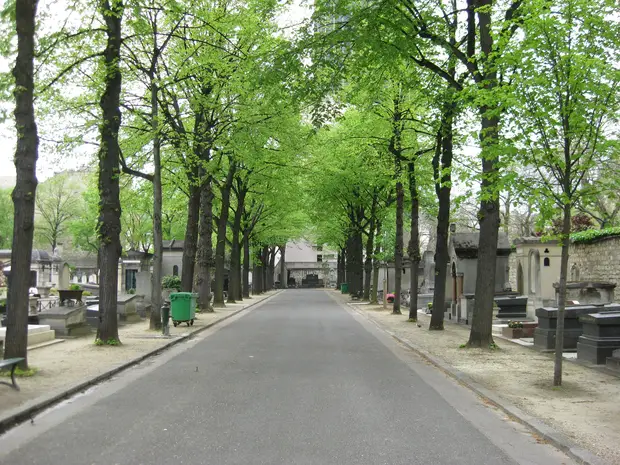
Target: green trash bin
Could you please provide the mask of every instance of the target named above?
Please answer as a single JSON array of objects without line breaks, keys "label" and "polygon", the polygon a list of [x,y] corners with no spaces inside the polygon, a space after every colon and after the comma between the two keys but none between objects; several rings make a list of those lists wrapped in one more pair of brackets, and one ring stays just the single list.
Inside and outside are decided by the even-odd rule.
[{"label": "green trash bin", "polygon": [[341,283],[341,293],[344,294],[348,294],[348,283]]},{"label": "green trash bin", "polygon": [[195,317],[196,299],[197,295],[189,292],[170,293],[170,303],[171,317],[174,327],[181,323],[186,323],[188,326],[193,325]]}]

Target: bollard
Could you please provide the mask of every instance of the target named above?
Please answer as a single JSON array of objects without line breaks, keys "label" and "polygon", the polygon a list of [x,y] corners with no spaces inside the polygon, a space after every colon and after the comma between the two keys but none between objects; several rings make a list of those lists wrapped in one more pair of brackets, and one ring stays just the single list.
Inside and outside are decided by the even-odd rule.
[{"label": "bollard", "polygon": [[169,336],[169,330],[170,308],[170,302],[167,300],[165,300],[164,303],[161,308],[162,333],[165,336]]}]

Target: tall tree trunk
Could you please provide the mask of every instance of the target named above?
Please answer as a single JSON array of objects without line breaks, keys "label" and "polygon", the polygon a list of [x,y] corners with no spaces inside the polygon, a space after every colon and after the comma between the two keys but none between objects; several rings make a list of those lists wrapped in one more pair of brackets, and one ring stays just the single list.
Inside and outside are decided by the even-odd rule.
[{"label": "tall tree trunk", "polygon": [[418,269],[421,259],[420,255],[419,232],[419,200],[415,170],[415,160],[411,160],[408,164],[409,187],[411,200],[411,235],[408,247],[408,254],[411,262],[410,285],[410,294],[409,321],[417,321],[418,280]]},{"label": "tall tree trunk", "polygon": [[344,249],[340,249],[340,250],[337,257],[337,289],[341,289],[341,285],[345,282],[344,277]]},{"label": "tall tree trunk", "polygon": [[435,280],[433,298],[433,306],[429,330],[444,330],[444,323],[445,303],[446,299],[445,292],[449,260],[448,241],[450,216],[451,176],[451,170],[453,155],[453,131],[455,107],[453,101],[453,91],[449,87],[446,92],[446,102],[442,112],[441,124],[437,134],[436,151],[433,161],[433,171],[435,186],[435,190],[438,200],[438,208],[434,262]]},{"label": "tall tree trunk", "polygon": [[250,298],[250,291],[249,276],[251,264],[250,259],[249,233],[244,231],[243,236],[243,293],[243,298]]},{"label": "tall tree trunk", "polygon": [[[215,286],[213,307],[225,307],[224,296],[225,266],[226,237],[228,222],[230,203],[230,193],[234,177],[235,169],[235,163],[231,160],[229,166],[227,177],[224,183],[220,188],[221,196],[221,209],[217,227],[217,240],[215,252]],[[229,272],[229,282],[231,277]]]},{"label": "tall tree trunk", "polygon": [[121,57],[120,50],[122,38],[121,29],[123,3],[119,0],[113,0],[111,4],[108,0],[101,2],[101,13],[106,24],[107,42],[104,54],[104,76],[105,88],[100,100],[103,119],[100,126],[101,142],[99,152],[99,190],[100,194],[98,228],[100,269],[99,325],[96,337],[104,342],[119,341],[117,315],[118,271],[118,264],[122,249],[120,240],[121,220],[120,187],[119,183],[120,171],[120,149],[118,141],[118,134],[121,122],[120,102],[121,84],[121,72],[119,66]]},{"label": "tall tree trunk", "polygon": [[[151,88],[151,120],[153,135],[153,163],[154,167],[153,182],[153,245],[154,249],[153,262],[153,271],[151,297],[151,304],[150,329],[155,330],[161,329],[161,315],[160,311],[162,304],[162,273],[163,251],[162,212],[163,205],[161,175],[161,143],[159,131],[158,110],[158,86],[152,73],[150,82]],[[154,56],[157,57],[157,38],[155,33],[154,40]]]},{"label": "tall tree trunk", "polygon": [[192,292],[193,286],[195,267],[199,222],[199,215],[202,189],[198,180],[198,174],[196,170],[192,170],[188,175],[190,181],[187,215],[187,220],[182,261],[181,290],[184,292]]},{"label": "tall tree trunk", "polygon": [[270,289],[269,282],[270,284],[269,277],[269,262],[270,250],[268,246],[264,246],[262,252],[262,291],[265,292]]},{"label": "tall tree trunk", "polygon": [[198,294],[198,305],[200,310],[206,312],[212,312],[211,299],[211,272],[214,266],[212,237],[213,229],[213,201],[214,197],[213,188],[213,182],[210,176],[204,182],[201,189],[200,202],[200,215],[198,238],[197,257],[198,269],[196,282],[196,286]]},{"label": "tall tree trunk", "polygon": [[[561,386],[562,382],[563,345],[564,345],[564,322],[566,302],[566,290],[568,266],[571,226],[571,204],[568,202],[564,205],[563,212],[562,244],[561,253],[561,260],[558,301],[558,311],[556,331],[554,365],[554,378],[553,382],[554,386]],[[570,174],[567,177],[570,181]],[[568,168],[569,174],[571,168]],[[570,191],[570,183],[569,185],[569,193]]]},{"label": "tall tree trunk", "polygon": [[241,287],[242,287],[240,270],[241,254],[239,239],[241,226],[241,221],[244,209],[245,193],[243,189],[238,189],[237,196],[237,206],[233,220],[232,233],[231,258],[231,269],[229,275],[229,280],[228,303],[235,303],[241,296]]},{"label": "tall tree trunk", "polygon": [[392,314],[401,314],[400,304],[403,263],[403,219],[404,197],[404,191],[402,182],[400,180],[400,163],[397,159],[397,169],[396,171],[398,179],[396,185],[396,238],[394,262],[395,264],[395,281],[394,286],[395,290],[395,294]]},{"label": "tall tree trunk", "polygon": [[370,215],[366,245],[366,257],[364,265],[364,279],[363,300],[368,301],[370,300],[370,291],[372,275],[372,266],[374,247],[374,240],[376,216],[377,200],[376,196],[374,196]]},{"label": "tall tree trunk", "polygon": [[34,55],[37,0],[21,0],[16,2],[15,20],[18,41],[17,56],[13,74],[15,81],[14,93],[16,106],[14,112],[18,136],[14,161],[16,169],[16,185],[12,193],[14,208],[14,221],[11,260],[11,283],[8,287],[7,306],[7,328],[4,351],[5,359],[19,357],[25,358],[19,367],[27,369],[27,334],[29,303],[28,292],[30,285],[30,271],[34,229],[35,198],[37,185],[36,168],[39,141],[34,110]]},{"label": "tall tree trunk", "polygon": [[[477,272],[475,292],[475,305],[468,347],[488,347],[493,344],[492,327],[496,271],[497,247],[500,223],[500,211],[499,198],[496,189],[499,172],[498,138],[500,118],[497,104],[480,105],[481,125],[480,137],[482,164],[481,201],[479,214],[480,222],[480,236],[478,250]],[[477,8],[480,48],[483,55],[487,57],[486,71],[482,85],[490,97],[497,85],[497,73],[494,61],[491,9],[493,0],[478,0]]]},{"label": "tall tree trunk", "polygon": [[281,289],[286,289],[287,287],[286,264],[285,259],[286,261],[286,244],[284,244],[280,246],[281,255],[280,260],[280,285]]},{"label": "tall tree trunk", "polygon": [[376,239],[379,238],[381,234],[381,222],[377,220],[376,225],[375,244],[374,249],[373,266],[372,289],[370,297],[370,304],[378,304],[378,295],[379,273],[379,262],[377,259],[381,251],[380,241]]}]

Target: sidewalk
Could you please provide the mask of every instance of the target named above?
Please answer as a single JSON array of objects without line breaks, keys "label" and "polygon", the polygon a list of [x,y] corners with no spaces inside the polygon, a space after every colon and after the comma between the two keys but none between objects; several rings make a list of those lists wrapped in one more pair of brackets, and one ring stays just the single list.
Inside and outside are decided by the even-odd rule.
[{"label": "sidewalk", "polygon": [[271,291],[236,304],[230,304],[225,308],[219,308],[213,313],[198,313],[194,325],[189,327],[184,324],[175,327],[170,323],[170,338],[163,337],[160,332],[148,330],[148,320],[120,327],[119,334],[122,346],[98,346],[94,344],[95,334],[77,339],[68,339],[61,343],[28,351],[29,365],[38,369],[36,376],[25,378],[18,378],[17,382],[21,390],[17,391],[0,384],[0,422],[8,416],[20,410],[20,406],[25,408],[44,400],[54,393],[61,393],[83,383],[105,374],[130,362],[144,357],[188,336],[215,324],[280,292]]},{"label": "sidewalk", "polygon": [[430,355],[462,373],[503,400],[513,405],[564,435],[581,447],[591,452],[611,464],[620,464],[620,379],[574,363],[564,362],[563,386],[558,388],[552,387],[553,371],[553,357],[498,338],[494,339],[500,350],[463,349],[459,347],[469,338],[469,327],[446,322],[444,332],[428,332],[430,316],[418,312],[418,324],[407,322],[408,309],[403,309],[403,315],[392,315],[390,304],[385,311],[382,306],[374,306],[349,301],[348,297],[332,291],[338,300],[348,305],[395,337],[422,353]]}]

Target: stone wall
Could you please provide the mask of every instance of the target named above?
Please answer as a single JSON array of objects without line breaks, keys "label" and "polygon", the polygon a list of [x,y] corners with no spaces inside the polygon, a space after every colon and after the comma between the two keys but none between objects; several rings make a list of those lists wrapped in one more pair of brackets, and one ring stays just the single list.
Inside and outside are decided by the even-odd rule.
[{"label": "stone wall", "polygon": [[620,300],[620,237],[606,237],[592,243],[584,244],[572,244],[570,249],[568,271],[570,272],[568,277],[570,281],[585,281],[608,282],[616,284],[615,295],[615,301]]}]

